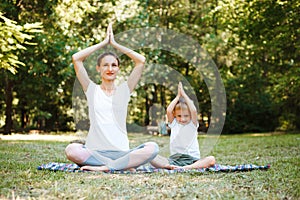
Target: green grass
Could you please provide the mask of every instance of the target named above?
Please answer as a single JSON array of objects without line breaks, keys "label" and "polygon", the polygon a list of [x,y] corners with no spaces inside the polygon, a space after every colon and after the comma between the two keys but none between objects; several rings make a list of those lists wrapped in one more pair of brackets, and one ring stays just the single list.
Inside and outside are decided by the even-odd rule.
[{"label": "green grass", "polygon": [[[260,136],[244,135],[222,136],[220,137],[211,154],[215,156],[219,164],[230,164],[230,165],[251,163],[259,165],[271,164],[271,168],[267,171],[259,170],[247,172],[223,173],[215,173],[209,172],[202,174],[191,173],[163,174],[154,173],[150,174],[133,174],[129,175],[121,174],[86,173],[74,173],[43,171],[35,170],[41,164],[51,162],[68,162],[64,155],[64,149],[68,143],[64,142],[42,141],[0,141],[0,156],[1,166],[0,199],[116,199],[300,199],[299,171],[300,161],[299,152],[300,134],[284,134],[282,135]],[[156,141],[160,146],[163,154],[167,155],[168,137],[162,137],[138,134],[130,134],[131,145],[134,146],[146,141]]]}]

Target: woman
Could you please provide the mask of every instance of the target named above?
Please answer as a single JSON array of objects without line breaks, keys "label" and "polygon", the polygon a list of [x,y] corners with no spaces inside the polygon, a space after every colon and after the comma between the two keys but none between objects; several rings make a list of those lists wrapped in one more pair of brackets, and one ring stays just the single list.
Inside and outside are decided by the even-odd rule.
[{"label": "woman", "polygon": [[[127,108],[131,92],[133,91],[139,80],[143,71],[145,62],[145,57],[132,50],[117,43],[114,38],[111,22],[107,29],[107,36],[102,42],[75,53],[72,57],[76,75],[86,95],[88,103],[89,109],[90,128],[85,145],[74,143],[68,145],[65,151],[68,159],[81,166],[81,170],[106,171],[112,169],[117,170],[132,169],[151,161],[158,153],[158,145],[153,142],[147,142],[133,149],[129,149],[129,141],[127,136],[126,125]],[[128,80],[118,86],[114,84],[119,70],[119,60],[117,56],[110,52],[98,56],[96,69],[101,77],[101,84],[97,85],[90,79],[84,66],[83,61],[94,52],[107,45],[110,45],[125,54],[133,60],[135,66],[128,78]]]}]

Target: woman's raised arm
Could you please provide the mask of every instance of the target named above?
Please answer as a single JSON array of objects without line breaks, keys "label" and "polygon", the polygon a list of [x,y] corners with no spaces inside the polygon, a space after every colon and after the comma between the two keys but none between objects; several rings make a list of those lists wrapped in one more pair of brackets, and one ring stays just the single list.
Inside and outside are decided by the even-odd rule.
[{"label": "woman's raised arm", "polygon": [[107,35],[105,39],[101,42],[95,45],[91,46],[76,53],[72,55],[72,59],[74,66],[74,70],[75,68],[76,75],[84,91],[86,91],[88,86],[90,82],[90,79],[85,68],[83,64],[84,60],[90,55],[97,50],[109,44],[109,39],[108,28],[107,30]]},{"label": "woman's raised arm", "polygon": [[144,56],[128,48],[117,43],[114,39],[114,37],[112,27],[112,23],[110,23],[108,29],[110,41],[109,41],[112,46],[118,50],[125,54],[133,60],[135,64],[135,66],[128,78],[127,82],[130,90],[130,92],[132,92],[137,84],[142,74],[144,67],[146,59]]}]

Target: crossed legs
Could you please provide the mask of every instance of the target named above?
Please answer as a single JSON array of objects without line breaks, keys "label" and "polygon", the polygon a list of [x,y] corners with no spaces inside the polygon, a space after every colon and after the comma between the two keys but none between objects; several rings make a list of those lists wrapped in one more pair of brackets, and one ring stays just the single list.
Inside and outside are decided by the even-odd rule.
[{"label": "crossed legs", "polygon": [[[157,144],[153,142],[147,142],[132,150],[120,157],[116,159],[113,159],[99,155],[95,157],[90,150],[86,148],[81,144],[73,143],[68,145],[65,150],[66,155],[69,160],[77,164],[82,165],[81,169],[83,170],[102,171],[106,171],[112,168],[116,170],[122,170],[120,169],[131,170],[152,160],[158,153],[159,148]],[[99,164],[95,164],[91,165],[86,161],[93,156],[98,160],[99,160]]]},{"label": "crossed legs", "polygon": [[157,168],[174,169],[182,168],[185,169],[191,169],[204,168],[211,167],[215,165],[216,161],[214,156],[209,156],[196,161],[192,164],[183,166],[171,165],[168,159],[162,156],[158,155],[150,162],[151,164],[151,165]]},{"label": "crossed legs", "polygon": [[199,160],[198,160],[192,164],[181,167],[185,169],[190,169],[205,168],[211,167],[215,165],[216,161],[214,156],[210,156],[203,158]]}]

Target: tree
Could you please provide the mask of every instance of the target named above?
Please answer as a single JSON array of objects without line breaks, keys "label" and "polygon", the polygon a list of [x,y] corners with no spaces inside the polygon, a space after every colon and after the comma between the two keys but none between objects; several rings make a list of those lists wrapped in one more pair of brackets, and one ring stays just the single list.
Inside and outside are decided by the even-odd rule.
[{"label": "tree", "polygon": [[224,132],[257,132],[274,131],[278,126],[280,130],[281,123],[290,124],[289,126],[296,128],[296,116],[299,115],[299,98],[295,97],[299,91],[296,87],[300,85],[294,81],[298,80],[297,73],[299,66],[299,41],[297,32],[299,25],[299,3],[291,1],[261,1],[257,0],[249,2],[241,1],[218,1],[218,6],[212,11],[217,18],[218,26],[222,32],[224,41],[227,47],[227,53],[220,54],[226,62],[221,69],[224,79],[227,93],[228,103],[228,110]]},{"label": "tree", "polygon": [[13,123],[12,118],[13,86],[13,82],[12,80],[16,78],[16,74],[20,66],[25,66],[25,64],[21,61],[19,59],[20,52],[26,50],[25,45],[36,45],[30,42],[34,37],[34,33],[40,33],[42,28],[41,23],[28,23],[22,26],[17,24],[18,23],[7,18],[0,12],[0,46],[1,44],[0,59],[1,59],[0,70],[4,73],[1,73],[2,79],[2,83],[4,86],[4,101],[6,106],[5,109],[5,121],[4,134],[10,134]]},{"label": "tree", "polygon": [[26,65],[19,60],[17,52],[22,50],[26,50],[26,47],[23,45],[37,45],[29,42],[36,36],[34,34],[43,31],[41,30],[42,26],[41,23],[28,23],[24,25],[18,25],[16,21],[11,20],[5,17],[1,11],[0,13],[0,43],[1,47],[0,56],[1,60],[0,69],[9,70],[12,74],[16,74],[18,67]]},{"label": "tree", "polygon": [[[1,48],[1,56],[7,56],[0,65],[2,71],[0,84],[7,101],[0,95],[2,117],[6,109],[10,108],[6,119],[14,118],[14,128],[26,129],[37,128],[48,130],[64,130],[72,128],[72,89],[75,77],[71,62],[71,55],[78,50],[99,42],[105,35],[105,30],[109,21],[115,20],[114,30],[116,34],[136,28],[156,27],[168,29],[189,36],[198,42],[209,54],[217,66],[224,83],[228,100],[226,121],[223,132],[229,133],[236,132],[287,130],[295,130],[300,128],[300,114],[299,48],[299,3],[294,1],[270,0],[254,0],[250,1],[234,0],[208,0],[203,2],[194,0],[153,1],[93,0],[60,0],[42,1],[18,0],[14,1],[4,0],[0,4],[2,15],[12,20],[11,24],[19,27],[8,30],[5,20],[1,19]],[[195,91],[195,103],[198,103],[201,116],[210,119],[212,100],[209,95],[210,89],[200,77],[205,75],[197,73],[194,66],[180,55],[162,48],[143,48],[142,40],[140,50],[146,55],[148,64],[166,67],[164,68],[154,68],[144,74],[150,81],[144,81],[136,91],[129,106],[128,122],[146,125],[153,122],[151,115],[166,107],[174,95],[171,88],[164,85],[178,80],[169,77],[165,78],[157,75],[170,69],[180,74]],[[26,24],[35,24],[35,22],[43,23],[43,32],[29,32],[24,29]],[[131,61],[124,57],[122,74],[127,75],[131,69]],[[138,39],[133,36],[122,39],[129,44],[134,44]],[[94,60],[86,60],[88,69],[93,71]],[[2,40],[12,33],[21,30],[22,36],[18,35]],[[178,49],[186,46],[178,40]],[[156,83],[154,79],[163,79],[165,83]],[[31,46],[29,42],[39,44]]]}]

